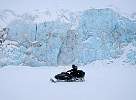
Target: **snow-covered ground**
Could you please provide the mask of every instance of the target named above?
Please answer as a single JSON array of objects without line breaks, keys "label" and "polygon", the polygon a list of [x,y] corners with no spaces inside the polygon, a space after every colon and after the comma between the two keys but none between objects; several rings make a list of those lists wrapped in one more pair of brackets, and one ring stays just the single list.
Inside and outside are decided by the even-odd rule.
[{"label": "snow-covered ground", "polygon": [[25,67],[19,66],[10,66],[4,67],[0,69],[0,100],[136,100],[136,66],[129,65],[127,64],[119,63],[118,60],[114,60],[116,61],[97,61],[90,64],[86,66],[82,66],[78,69],[83,69],[86,73],[86,81],[84,82],[66,82],[52,83],[48,80],[56,74],[69,69],[71,67],[61,67],[63,66],[57,67],[31,67],[23,66]]}]

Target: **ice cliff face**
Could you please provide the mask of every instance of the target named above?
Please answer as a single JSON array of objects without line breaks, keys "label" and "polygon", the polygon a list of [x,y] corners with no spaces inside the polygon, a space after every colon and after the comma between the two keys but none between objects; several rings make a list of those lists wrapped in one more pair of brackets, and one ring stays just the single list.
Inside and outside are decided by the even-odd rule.
[{"label": "ice cliff face", "polygon": [[[86,64],[91,62],[95,60],[106,59],[111,59],[120,57],[123,53],[123,48],[130,43],[132,43],[134,47],[136,44],[136,22],[134,19],[133,21],[115,12],[111,9],[89,9],[85,11],[78,13],[74,13],[62,10],[56,17],[52,17],[54,20],[45,20],[51,18],[51,14],[47,11],[43,14],[35,12],[31,14],[25,14],[16,18],[7,24],[7,27],[10,29],[7,36],[7,40],[14,41],[18,43],[18,47],[12,46],[10,48],[14,52],[10,52],[10,50],[7,50],[7,45],[4,41],[1,46],[1,53],[0,60],[1,62],[4,56],[7,60],[8,64],[12,64],[19,65],[19,64],[32,66],[51,65],[49,66],[55,65],[59,65],[80,64]],[[14,57],[14,59],[8,59]],[[132,59],[133,57],[128,56]]]},{"label": "ice cliff face", "polygon": [[122,49],[124,45],[126,45],[131,42],[134,42],[135,40],[134,36],[136,35],[136,22],[134,21],[129,20],[129,19],[119,15],[119,14],[110,9],[92,9],[90,10],[84,11],[81,16],[80,19],[78,31],[79,35],[80,33],[80,37],[82,40],[83,46],[81,46],[85,49],[81,50],[82,51],[81,58],[80,56],[82,62],[83,58],[84,58],[85,63],[88,59],[88,62],[99,59],[103,59],[116,58],[123,53]]}]

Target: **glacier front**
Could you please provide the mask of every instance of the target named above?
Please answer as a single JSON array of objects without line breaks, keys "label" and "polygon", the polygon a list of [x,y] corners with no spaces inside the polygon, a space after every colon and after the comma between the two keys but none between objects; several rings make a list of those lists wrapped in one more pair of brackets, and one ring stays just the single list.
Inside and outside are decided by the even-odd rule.
[{"label": "glacier front", "polygon": [[[96,60],[113,59],[119,58],[124,52],[123,49],[125,47],[129,44],[132,43],[135,48],[136,44],[136,20],[132,20],[124,16],[108,8],[103,9],[90,9],[80,12],[74,12],[76,13],[68,12],[64,12],[58,15],[55,20],[46,20],[46,18],[40,22],[36,22],[35,19],[37,16],[32,14],[28,14],[17,16],[5,26],[9,29],[7,33],[2,29],[0,32],[0,34],[7,34],[5,39],[2,37],[5,35],[0,35],[1,44],[0,47],[0,66],[11,65],[18,65],[39,66],[43,66],[47,65],[49,66],[66,65],[77,64],[77,65],[90,63]],[[129,57],[135,53],[129,53],[127,57],[130,59],[134,59],[134,57]],[[136,62],[133,61],[133,64],[136,64]],[[43,15],[42,16],[44,19]],[[1,17],[0,20],[1,22]],[[134,52],[136,51],[131,51]]]}]

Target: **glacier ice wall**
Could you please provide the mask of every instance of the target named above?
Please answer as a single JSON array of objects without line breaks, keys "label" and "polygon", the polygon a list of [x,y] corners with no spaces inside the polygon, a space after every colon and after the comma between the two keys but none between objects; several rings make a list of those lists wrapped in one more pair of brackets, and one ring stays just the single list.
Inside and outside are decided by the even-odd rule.
[{"label": "glacier ice wall", "polygon": [[119,15],[119,14],[110,9],[106,8],[108,9],[93,9],[85,11],[83,13],[80,18],[80,20],[78,30],[79,35],[80,33],[80,38],[83,44],[80,55],[80,61],[84,62],[83,63],[88,61],[88,62],[99,59],[105,59],[116,58],[120,56],[123,52],[122,49],[124,44],[125,45],[126,45],[131,42],[136,40],[135,39],[134,37],[136,34],[136,22],[134,21],[129,20],[129,19]]},{"label": "glacier ice wall", "polygon": [[0,62],[4,67],[4,60],[6,63],[6,65],[12,64],[14,65],[18,65],[41,66],[46,65],[50,66],[55,65],[60,65],[81,64],[86,64],[96,60],[105,59],[111,59],[120,57],[124,53],[122,48],[132,42],[135,47],[136,43],[136,22],[134,19],[133,21],[126,17],[122,16],[116,12],[111,9],[105,8],[107,9],[90,9],[86,10],[75,16],[72,12],[69,16],[62,14],[63,18],[59,17],[53,21],[47,21],[39,23],[35,23],[32,16],[22,17],[17,18],[9,23],[7,26],[10,30],[7,36],[7,41],[15,41],[18,45],[16,46],[12,43],[8,45],[4,42],[1,46],[0,57]]}]

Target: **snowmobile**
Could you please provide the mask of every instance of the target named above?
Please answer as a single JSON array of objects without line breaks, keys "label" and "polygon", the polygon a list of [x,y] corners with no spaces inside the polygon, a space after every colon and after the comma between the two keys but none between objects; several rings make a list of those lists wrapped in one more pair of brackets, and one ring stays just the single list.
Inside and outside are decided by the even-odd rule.
[{"label": "snowmobile", "polygon": [[62,72],[61,73],[54,76],[55,79],[50,79],[50,81],[54,83],[59,82],[84,82],[85,81],[84,76],[85,76],[85,72],[81,70],[77,70],[76,73],[72,74],[74,73],[72,71]]}]

